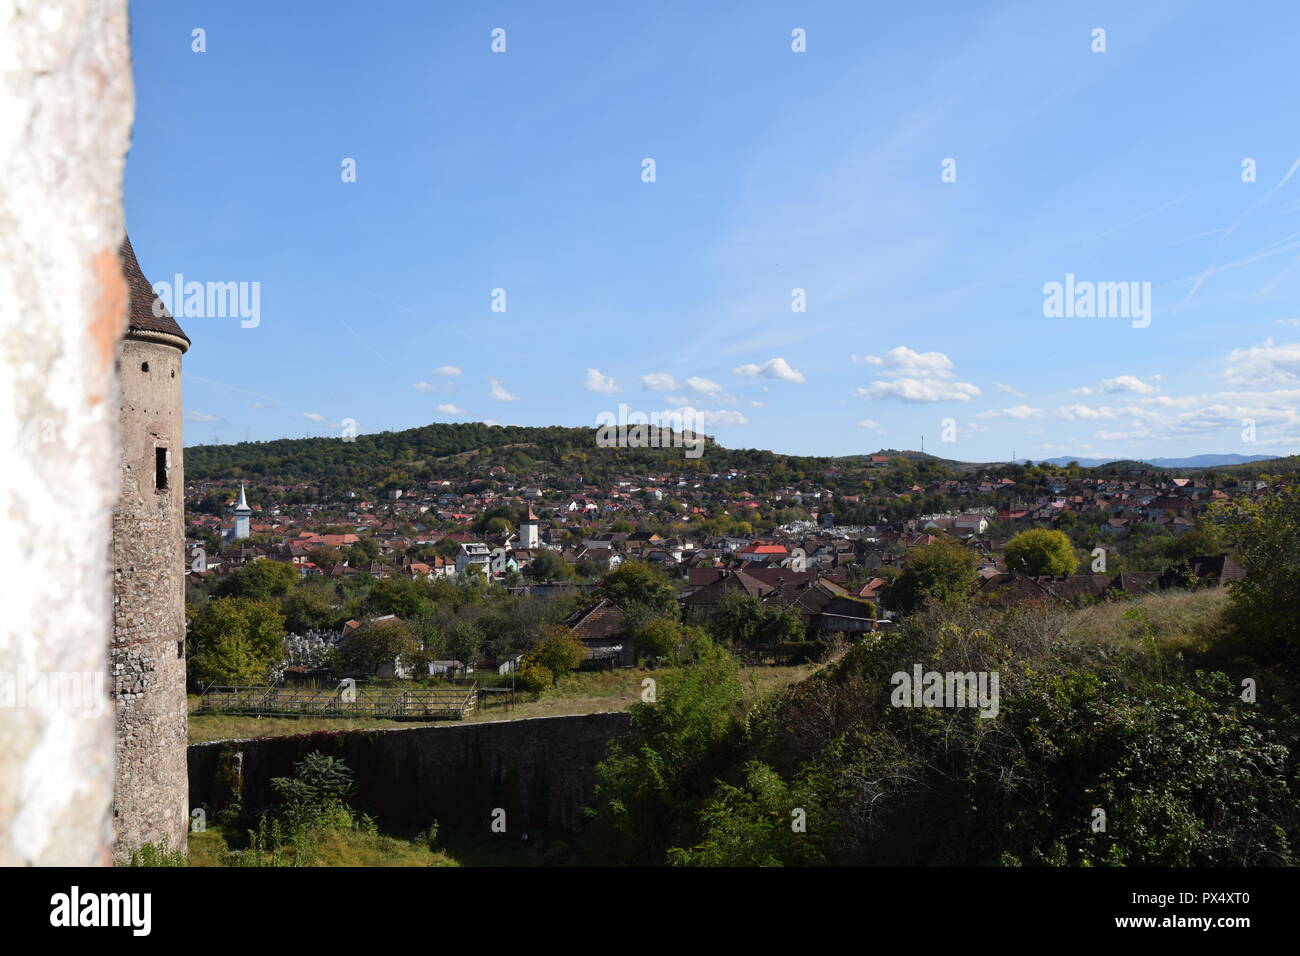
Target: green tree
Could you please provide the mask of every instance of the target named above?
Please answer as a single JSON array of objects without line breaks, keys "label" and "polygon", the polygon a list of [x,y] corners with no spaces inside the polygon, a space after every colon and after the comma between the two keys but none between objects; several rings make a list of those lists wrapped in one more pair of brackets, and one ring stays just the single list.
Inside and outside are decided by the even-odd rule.
[{"label": "green tree", "polygon": [[461,661],[467,665],[472,665],[477,662],[484,637],[481,629],[472,619],[456,618],[444,630],[444,648],[450,659]]},{"label": "green tree", "polygon": [[566,579],[571,576],[570,569],[559,553],[549,549],[544,549],[535,555],[528,566],[529,573],[538,581],[547,582]]},{"label": "green tree", "polygon": [[676,621],[663,617],[651,617],[642,622],[635,634],[635,645],[637,656],[644,659],[661,659],[673,657],[682,638],[682,628]]},{"label": "green tree", "polygon": [[221,597],[239,597],[262,601],[285,596],[299,579],[297,570],[292,564],[264,559],[257,559],[248,563],[220,582],[214,590],[215,595]]},{"label": "green tree", "polygon": [[975,553],[953,539],[940,537],[931,543],[911,551],[904,560],[902,571],[885,594],[892,608],[905,613],[915,612],[931,599],[941,602],[959,601],[968,598],[974,586],[979,559]]},{"label": "green tree", "polygon": [[1020,533],[1010,539],[1004,549],[1004,558],[1007,569],[1030,575],[1072,575],[1078,567],[1078,557],[1068,536],[1062,532],[1039,528],[1033,528]]},{"label": "green tree", "polygon": [[390,619],[364,623],[350,632],[339,642],[338,651],[339,665],[345,670],[369,674],[375,673],[381,665],[390,665],[399,660],[406,665],[412,663],[421,649],[410,626],[402,620]]},{"label": "green tree", "polygon": [[431,609],[430,592],[426,584],[421,580],[403,577],[392,577],[376,580],[364,602],[364,612],[371,616],[381,616],[391,614],[403,619],[414,619],[424,615]]},{"label": "green tree", "polygon": [[1210,520],[1199,520],[1194,527],[1175,537],[1166,545],[1166,556],[1171,562],[1180,563],[1198,555],[1216,555],[1225,551],[1227,546],[1222,529]]},{"label": "green tree", "polygon": [[639,605],[654,613],[675,619],[680,615],[675,590],[664,571],[645,562],[628,560],[606,575],[601,584],[603,595],[626,612],[633,605]]},{"label": "green tree", "polygon": [[285,619],[275,603],[247,598],[214,598],[196,614],[190,626],[191,649],[189,665],[191,675],[200,686],[215,684],[266,684],[270,667],[284,660]]},{"label": "green tree", "polygon": [[1265,657],[1276,657],[1293,665],[1300,659],[1300,545],[1300,485],[1291,485],[1255,499],[1236,499],[1211,511],[1210,520],[1220,529],[1236,551],[1247,574],[1246,579],[1230,583],[1230,620],[1236,636],[1255,652]]},{"label": "green tree", "polygon": [[717,640],[732,648],[750,647],[761,627],[763,607],[758,600],[737,589],[724,592],[717,605],[708,612],[705,618],[707,629]]},{"label": "green tree", "polygon": [[329,569],[340,563],[344,560],[342,551],[338,548],[323,546],[319,546],[308,550],[308,558],[320,568]]},{"label": "green tree", "polygon": [[308,584],[301,584],[285,595],[281,602],[281,606],[285,619],[285,626],[290,633],[303,634],[311,630],[328,630],[338,623],[339,614],[334,608],[330,589]]}]

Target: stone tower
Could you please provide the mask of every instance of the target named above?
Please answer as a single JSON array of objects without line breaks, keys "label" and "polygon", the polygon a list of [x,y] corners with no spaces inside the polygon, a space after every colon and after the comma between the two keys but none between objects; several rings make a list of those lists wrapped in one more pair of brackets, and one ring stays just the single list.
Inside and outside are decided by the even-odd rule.
[{"label": "stone tower", "polygon": [[521,542],[521,547],[525,549],[536,549],[539,545],[539,526],[538,519],[530,505],[525,517],[520,526]]},{"label": "stone tower", "polygon": [[157,297],[141,270],[128,237],[120,250],[129,296],[128,326],[119,350],[121,471],[121,492],[113,513],[114,629],[110,654],[116,715],[115,855],[120,859],[142,843],[168,841],[170,848],[185,848],[188,823],[186,663],[185,659],[183,477],[181,363],[191,342]]}]

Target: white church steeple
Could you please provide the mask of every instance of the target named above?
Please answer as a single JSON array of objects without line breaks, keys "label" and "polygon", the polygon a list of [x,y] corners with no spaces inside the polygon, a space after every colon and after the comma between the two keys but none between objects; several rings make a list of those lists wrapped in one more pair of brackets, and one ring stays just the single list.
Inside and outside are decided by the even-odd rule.
[{"label": "white church steeple", "polygon": [[252,511],[247,502],[244,482],[241,481],[241,486],[239,499],[234,511],[235,519],[235,525],[231,536],[231,540],[238,540],[250,537],[250,523]]}]

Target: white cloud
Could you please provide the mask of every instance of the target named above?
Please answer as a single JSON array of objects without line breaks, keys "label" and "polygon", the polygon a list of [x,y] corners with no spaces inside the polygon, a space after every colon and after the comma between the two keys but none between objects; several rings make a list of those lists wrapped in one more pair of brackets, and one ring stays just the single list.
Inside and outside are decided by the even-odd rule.
[{"label": "white cloud", "polygon": [[411,386],[418,391],[425,392],[429,392],[435,390],[436,386],[424,381],[419,381]]},{"label": "white cloud", "polygon": [[922,403],[945,401],[969,401],[971,397],[981,394],[979,389],[974,384],[959,382],[948,382],[936,379],[920,379],[905,378],[892,381],[875,381],[865,388],[858,388],[855,393],[860,397],[871,399],[896,398],[903,401]]},{"label": "white cloud", "polygon": [[994,383],[996,389],[1002,392],[1023,397],[1023,392],[1011,386],[1002,383],[998,383]]},{"label": "white cloud", "polygon": [[696,413],[700,418],[701,423],[705,426],[714,426],[745,425],[749,424],[749,420],[740,411],[727,410],[703,411],[697,410]]},{"label": "white cloud", "polygon": [[612,393],[619,390],[613,377],[607,376],[594,368],[588,368],[586,372],[585,387],[589,392]]},{"label": "white cloud", "polygon": [[465,410],[452,403],[445,403],[437,406],[437,411],[447,415],[461,415],[465,413]]},{"label": "white cloud", "polygon": [[1277,345],[1269,337],[1263,344],[1246,349],[1236,349],[1228,355],[1226,361],[1225,378],[1230,384],[1247,385],[1288,384],[1300,381],[1300,343]]},{"label": "white cloud", "polygon": [[680,387],[673,376],[667,373],[649,373],[641,376],[643,388],[650,391],[678,391]]},{"label": "white cloud", "polygon": [[[1287,442],[1300,424],[1300,388],[1252,391],[1228,391],[1206,394],[1175,396],[1166,395],[1144,396],[1138,399],[1140,405],[1117,406],[1066,405],[1055,409],[1054,414],[1067,421],[1130,419],[1129,429],[1099,430],[1095,436],[1107,442],[1144,442],[1190,438],[1236,444],[1241,441],[1241,429],[1253,422],[1256,434],[1255,444],[1242,450],[1257,450],[1264,446]],[[1277,371],[1276,356],[1261,353],[1257,350],[1243,350],[1228,358],[1237,375],[1246,375],[1249,368],[1258,372],[1260,380],[1268,380]]]},{"label": "white cloud", "polygon": [[512,394],[502,386],[499,380],[493,378],[489,379],[490,391],[491,396],[494,400],[502,402],[510,402],[519,400],[518,397]]},{"label": "white cloud", "polygon": [[1060,406],[1053,411],[1056,416],[1066,421],[1087,420],[1102,418],[1115,418],[1117,413],[1115,409],[1105,407],[1097,408],[1084,404],[1074,404],[1076,405]]},{"label": "white cloud", "polygon": [[445,365],[433,370],[433,374],[438,375],[457,377],[463,374],[461,368],[451,365]]},{"label": "white cloud", "polygon": [[216,423],[221,422],[224,420],[217,416],[205,413],[194,411],[190,411],[185,413],[185,421],[195,423]]},{"label": "white cloud", "polygon": [[983,418],[1008,418],[1020,420],[1042,416],[1044,410],[1023,405],[1010,407],[999,410],[990,410],[979,413],[976,417]]},{"label": "white cloud", "polygon": [[1159,391],[1160,387],[1161,375],[1152,375],[1147,382],[1133,375],[1123,375],[1112,378],[1104,379],[1096,389],[1086,386],[1078,388],[1073,390],[1075,394],[1085,395],[1116,393],[1129,393],[1143,395],[1152,395]]},{"label": "white cloud", "polygon": [[886,434],[885,430],[881,427],[879,423],[870,419],[865,419],[857,422],[858,427],[874,431],[882,435]]},{"label": "white cloud", "polygon": [[868,363],[888,369],[885,374],[900,376],[913,375],[934,376],[952,379],[954,366],[950,359],[943,353],[935,352],[919,353],[904,346],[899,346],[880,355],[865,356]]},{"label": "white cloud", "polygon": [[[679,382],[671,373],[651,373],[640,376],[644,390],[659,392],[676,391],[689,391],[698,396],[706,397],[721,403],[734,403],[737,399],[724,391],[723,386],[713,380],[698,376],[693,376]],[[681,404],[689,404],[687,400],[674,398],[669,400]]]},{"label": "white cloud", "polygon": [[688,403],[672,408],[663,409],[657,413],[661,422],[682,420],[698,427],[745,425],[751,423],[741,412],[732,410],[703,410],[696,408]]},{"label": "white cloud", "polygon": [[1052,414],[1066,421],[1109,419],[1121,418],[1125,416],[1148,420],[1156,420],[1159,416],[1149,410],[1134,406],[1115,407],[1107,406],[1091,406],[1083,403],[1057,407]]},{"label": "white cloud", "polygon": [[761,377],[802,384],[806,381],[803,374],[789,365],[783,357],[774,357],[761,365],[751,364],[742,365],[733,369],[733,374],[746,377]]},{"label": "white cloud", "polygon": [[685,381],[685,387],[692,391],[702,395],[711,396],[715,396],[720,395],[723,391],[723,387],[718,383],[709,379],[697,376],[692,376]]},{"label": "white cloud", "polygon": [[324,421],[324,416],[318,413],[303,413],[303,417],[308,420],[315,422],[319,422]]},{"label": "white cloud", "polygon": [[904,346],[899,346],[880,355],[865,356],[867,362],[882,369],[881,373],[887,380],[873,381],[868,387],[856,389],[857,396],[869,399],[893,398],[908,402],[923,403],[945,401],[967,401],[981,393],[978,387],[969,382],[951,381],[955,376],[953,364],[947,356],[938,352],[919,353]]}]

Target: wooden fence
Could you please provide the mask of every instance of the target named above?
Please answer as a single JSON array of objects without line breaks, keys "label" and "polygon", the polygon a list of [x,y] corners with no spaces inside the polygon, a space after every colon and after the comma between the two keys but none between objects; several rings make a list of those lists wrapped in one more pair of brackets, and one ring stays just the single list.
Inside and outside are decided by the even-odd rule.
[{"label": "wooden fence", "polygon": [[461,719],[475,711],[478,701],[478,687],[476,683],[466,687],[399,690],[377,689],[318,689],[291,687],[211,687],[201,695],[198,709],[199,713],[251,716],[304,716],[379,717],[394,719],[424,719],[440,717]]}]

